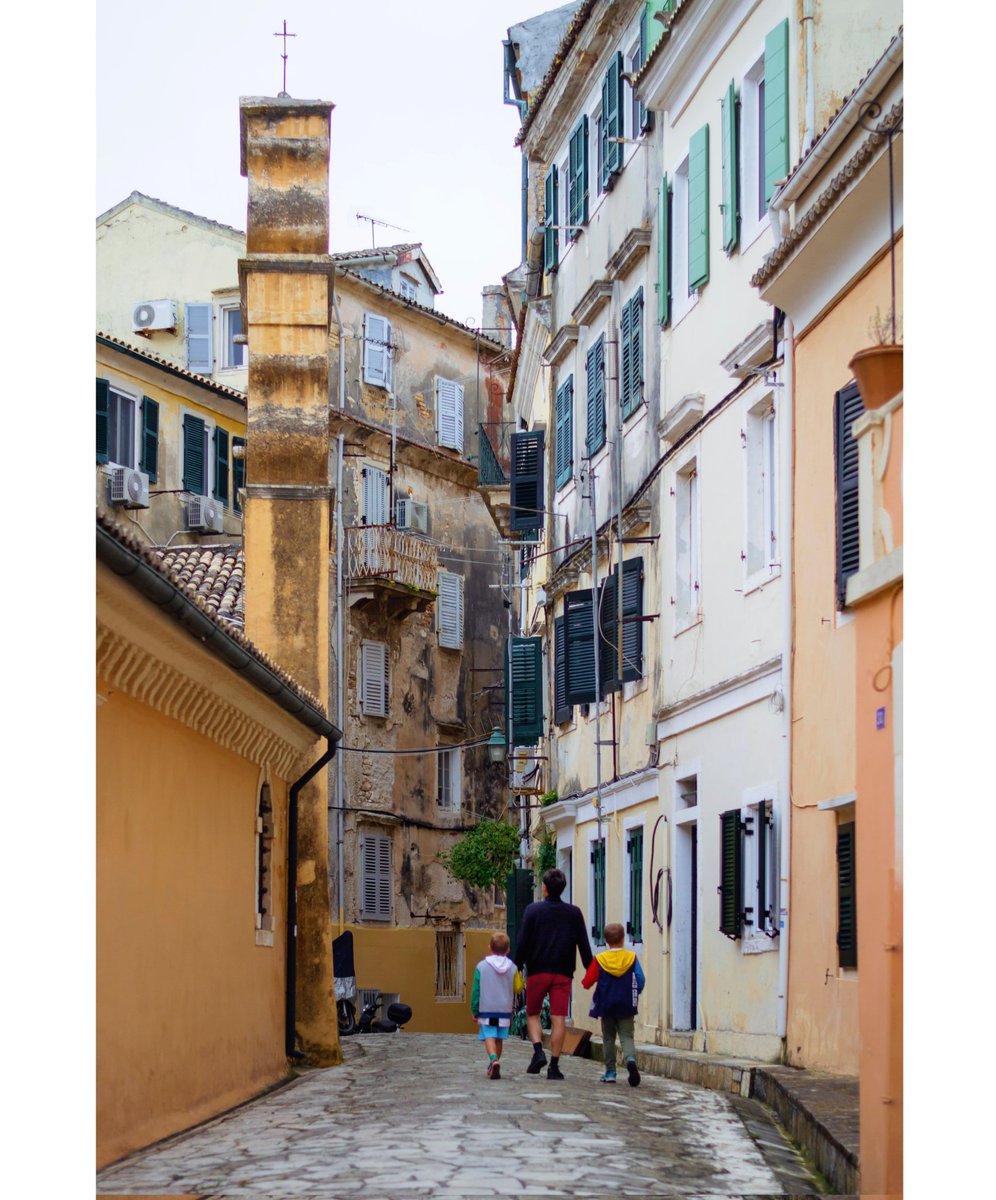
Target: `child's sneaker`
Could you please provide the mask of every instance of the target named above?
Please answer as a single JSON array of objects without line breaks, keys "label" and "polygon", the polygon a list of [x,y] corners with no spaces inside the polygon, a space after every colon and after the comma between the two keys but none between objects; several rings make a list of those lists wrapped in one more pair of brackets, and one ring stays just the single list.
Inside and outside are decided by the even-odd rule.
[{"label": "child's sneaker", "polygon": [[552,1080],[564,1080],[565,1077],[560,1070],[558,1066],[552,1065],[548,1068],[547,1075],[547,1079]]},{"label": "child's sneaker", "polygon": [[599,1082],[606,1083],[616,1083],[616,1071],[607,1071],[600,1077]]},{"label": "child's sneaker", "polygon": [[533,1057],[526,1069],[528,1074],[538,1074],[542,1068],[547,1064],[547,1059],[545,1053],[541,1050],[538,1051],[534,1049]]},{"label": "child's sneaker", "polygon": [[635,1058],[631,1058],[627,1060],[628,1081],[631,1087],[635,1087],[639,1085],[641,1077],[637,1065]]},{"label": "child's sneaker", "polygon": [[496,1080],[500,1080],[500,1065],[498,1060],[494,1059],[489,1064],[487,1070],[487,1075],[489,1079]]}]

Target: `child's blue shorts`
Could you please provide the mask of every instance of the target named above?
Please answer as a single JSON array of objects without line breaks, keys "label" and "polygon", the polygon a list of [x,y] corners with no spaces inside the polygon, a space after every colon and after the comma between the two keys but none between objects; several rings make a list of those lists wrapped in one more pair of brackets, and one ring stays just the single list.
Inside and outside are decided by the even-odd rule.
[{"label": "child's blue shorts", "polygon": [[480,1025],[480,1030],[478,1040],[483,1041],[488,1038],[503,1040],[507,1039],[509,1035],[509,1026],[487,1025]]}]

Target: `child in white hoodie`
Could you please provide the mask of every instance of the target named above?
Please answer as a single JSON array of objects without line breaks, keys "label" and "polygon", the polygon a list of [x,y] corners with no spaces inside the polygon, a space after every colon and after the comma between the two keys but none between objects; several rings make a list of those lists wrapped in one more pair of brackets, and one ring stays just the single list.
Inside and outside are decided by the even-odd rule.
[{"label": "child in white hoodie", "polygon": [[490,953],[476,966],[471,995],[471,1012],[480,1025],[478,1040],[484,1042],[489,1058],[487,1073],[489,1079],[500,1080],[500,1060],[503,1042],[508,1038],[516,993],[524,991],[524,982],[512,959],[507,957],[510,943],[506,933],[495,933],[490,940]]}]

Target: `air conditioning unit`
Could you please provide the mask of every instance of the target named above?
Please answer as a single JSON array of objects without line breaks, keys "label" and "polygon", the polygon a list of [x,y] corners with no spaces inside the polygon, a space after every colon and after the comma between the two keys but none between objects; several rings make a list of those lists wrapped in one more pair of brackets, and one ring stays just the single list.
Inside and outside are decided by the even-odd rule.
[{"label": "air conditioning unit", "polygon": [[398,499],[396,506],[396,523],[398,528],[424,533],[428,532],[428,505],[423,502],[417,502],[408,497]]},{"label": "air conditioning unit", "polygon": [[165,330],[175,330],[177,325],[176,308],[176,302],[168,299],[142,302],[136,305],[133,310],[133,331],[140,333]]},{"label": "air conditioning unit", "polygon": [[197,496],[191,499],[187,506],[187,526],[190,531],[205,533],[224,533],[224,505],[214,498]]},{"label": "air conditioning unit", "polygon": [[149,477],[140,471],[125,466],[112,466],[108,473],[108,500],[110,504],[131,508],[149,508]]}]

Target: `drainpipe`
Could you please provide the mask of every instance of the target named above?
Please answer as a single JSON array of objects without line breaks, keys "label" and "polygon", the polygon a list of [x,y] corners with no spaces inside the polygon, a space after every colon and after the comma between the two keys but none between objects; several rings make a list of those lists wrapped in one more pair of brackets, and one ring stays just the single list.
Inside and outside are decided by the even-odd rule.
[{"label": "drainpipe", "polygon": [[814,141],[815,133],[814,20],[814,0],[803,0],[803,15],[801,20],[804,25],[804,68],[805,90],[805,126],[803,138],[802,153],[806,153]]},{"label": "drainpipe", "polygon": [[[337,439],[336,486],[335,518],[336,529],[336,632],[337,694],[337,726],[343,731],[345,674],[343,614],[344,592],[343,554],[344,546],[342,487],[344,460],[344,435],[340,433]],[[337,758],[336,785],[337,806],[336,817],[337,869],[337,910],[339,933],[344,931],[344,761],[340,754]],[[335,273],[333,269],[333,303],[338,335],[338,405],[340,412],[344,411],[345,385],[344,329],[335,288]]]},{"label": "drainpipe", "polygon": [[301,791],[335,755],[336,743],[332,738],[328,738],[325,752],[300,778],[291,785],[289,797],[287,901],[285,1024],[285,1053],[288,1058],[301,1059],[305,1056],[295,1048],[296,1004],[296,947],[297,933],[296,910],[296,885],[298,853],[297,843],[298,821],[298,797]]}]

